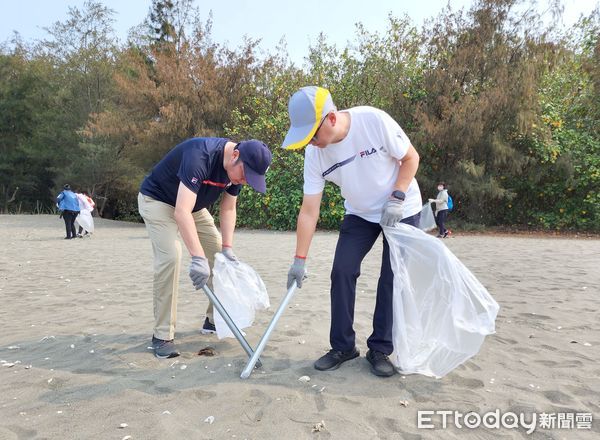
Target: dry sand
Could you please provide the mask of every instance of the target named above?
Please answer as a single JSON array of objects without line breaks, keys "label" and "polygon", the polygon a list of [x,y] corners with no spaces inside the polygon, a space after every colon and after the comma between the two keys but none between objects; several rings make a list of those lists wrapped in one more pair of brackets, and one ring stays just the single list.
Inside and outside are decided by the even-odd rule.
[{"label": "dry sand", "polygon": [[[373,376],[363,355],[331,373],[313,370],[312,362],[329,348],[329,274],[337,233],[317,233],[309,259],[310,280],[295,296],[262,355],[264,366],[245,381],[238,378],[247,358],[236,340],[199,334],[207,299],[193,290],[184,269],[181,274],[177,340],[183,356],[172,360],[157,360],[148,349],[152,330],[151,248],[143,225],[95,219],[97,231],[91,239],[63,240],[64,223],[55,216],[0,216],[0,319],[4,324],[0,338],[0,439],[199,439],[389,439],[450,438],[507,439],[516,438],[573,439],[600,438],[600,413],[600,239],[584,240],[481,236],[457,236],[444,242],[474,273],[500,304],[496,335],[488,337],[478,355],[440,380],[419,376],[396,376],[384,379]],[[271,296],[272,310],[260,313],[246,337],[255,346],[284,293],[285,276],[295,247],[295,234],[260,231],[237,231],[235,249],[239,257],[251,265],[262,275]],[[594,418],[590,429],[538,429],[528,436],[523,429],[451,428],[441,429],[441,418],[433,418],[436,429],[417,429],[417,410],[453,410],[483,414],[497,409],[501,412],[548,413],[589,413]],[[359,280],[356,310],[357,343],[364,356],[371,324],[376,278],[364,275]],[[363,274],[377,272],[381,246],[379,242],[363,264]],[[211,358],[195,354],[209,345],[219,353]],[[297,380],[307,374],[309,383]]]}]

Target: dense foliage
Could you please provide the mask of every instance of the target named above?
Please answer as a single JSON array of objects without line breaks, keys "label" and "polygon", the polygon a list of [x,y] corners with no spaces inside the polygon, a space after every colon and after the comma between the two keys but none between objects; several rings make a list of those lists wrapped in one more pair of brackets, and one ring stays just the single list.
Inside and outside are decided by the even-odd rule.
[{"label": "dense foliage", "polygon": [[[273,148],[274,161],[268,175],[268,192],[265,197],[245,188],[239,198],[238,215],[240,226],[293,230],[302,197],[302,153],[278,149],[288,127],[287,100],[298,87],[313,84],[329,88],[339,109],[366,104],[384,109],[401,124],[422,156],[418,177],[424,199],[435,196],[436,181],[447,181],[455,203],[454,218],[470,224],[512,226],[545,229],[600,230],[600,11],[595,11],[567,30],[544,21],[520,0],[478,0],[468,12],[446,9],[419,29],[406,17],[389,17],[387,30],[373,33],[359,23],[354,41],[343,48],[332,46],[322,34],[300,68],[290,61],[285,48],[260,56],[259,42],[249,39],[235,50],[211,40],[211,18],[203,22],[193,0],[154,0],[145,22],[132,29],[126,43],[118,43],[112,25],[114,12],[92,0],[81,9],[70,8],[67,20],[50,25],[45,41],[24,42],[18,36],[0,46],[0,212],[48,212],[54,208],[54,197],[64,182],[91,193],[97,200],[101,216],[138,220],[135,199],[141,181],[152,165],[181,140],[194,136],[223,136],[236,140],[259,138]],[[344,213],[343,203],[337,187],[326,185],[319,227],[336,229]]]}]

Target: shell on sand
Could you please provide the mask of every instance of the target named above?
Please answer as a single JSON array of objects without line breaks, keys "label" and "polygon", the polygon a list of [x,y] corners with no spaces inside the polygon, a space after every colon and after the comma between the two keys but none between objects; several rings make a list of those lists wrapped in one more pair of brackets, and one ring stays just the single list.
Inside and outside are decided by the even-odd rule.
[{"label": "shell on sand", "polygon": [[325,423],[323,420],[314,425],[312,429],[312,432],[320,432],[326,430]]}]

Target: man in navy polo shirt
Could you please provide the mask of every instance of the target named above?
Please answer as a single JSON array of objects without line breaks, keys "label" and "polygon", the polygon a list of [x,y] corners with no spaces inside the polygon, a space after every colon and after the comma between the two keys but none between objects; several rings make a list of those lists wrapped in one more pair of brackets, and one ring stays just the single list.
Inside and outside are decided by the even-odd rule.
[{"label": "man in navy polo shirt", "polygon": [[[357,279],[360,275],[361,263],[382,232],[382,227],[393,226],[399,222],[417,226],[422,206],[420,192],[415,176],[419,162],[419,155],[402,129],[385,111],[363,105],[338,112],[327,89],[311,86],[302,88],[291,97],[288,105],[291,126],[281,147],[289,149],[306,148],[304,162],[304,196],[297,222],[297,236],[296,255],[288,273],[288,287],[295,281],[300,288],[306,274],[305,263],[320,212],[320,205],[325,182],[329,181],[339,186],[343,197],[346,214],[341,225],[331,273],[331,304],[330,351],[314,363],[316,370],[327,371],[336,369],[343,363],[359,356],[353,326]],[[374,375],[386,377],[396,373],[388,357],[393,351],[392,333],[393,315],[393,274],[388,243],[384,235],[382,256],[373,321],[373,331],[367,341],[368,350],[366,356]]]},{"label": "man in navy polo shirt", "polygon": [[[171,358],[179,355],[174,343],[181,248],[178,238],[179,233],[192,258],[189,274],[196,289],[200,289],[209,281],[215,253],[221,252],[231,260],[237,260],[232,248],[236,217],[236,201],[242,185],[248,184],[255,190],[262,193],[266,191],[265,175],[272,159],[271,152],[265,144],[256,140],[243,141],[237,144],[225,138],[191,138],[174,147],[152,170],[142,183],[138,199],[139,212],[144,220],[152,245],[154,257],[153,300],[155,323],[152,340],[154,354],[160,358]],[[224,193],[220,204],[220,234],[207,208],[215,201]],[[213,304],[209,304],[203,332],[215,329],[210,320]]]}]

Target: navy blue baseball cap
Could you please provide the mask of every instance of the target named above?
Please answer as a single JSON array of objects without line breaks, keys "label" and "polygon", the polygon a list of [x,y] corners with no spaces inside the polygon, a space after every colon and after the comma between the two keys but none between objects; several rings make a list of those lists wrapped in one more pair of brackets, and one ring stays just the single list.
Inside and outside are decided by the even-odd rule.
[{"label": "navy blue baseball cap", "polygon": [[272,161],[272,154],[268,147],[263,142],[256,140],[241,141],[237,146],[241,159],[244,165],[244,172],[246,181],[255,191],[262,193],[266,193],[266,186],[265,175]]}]

